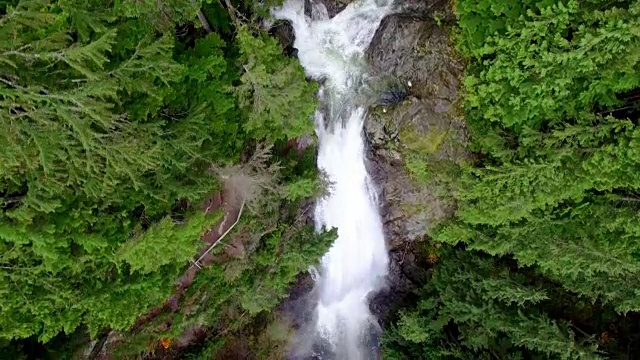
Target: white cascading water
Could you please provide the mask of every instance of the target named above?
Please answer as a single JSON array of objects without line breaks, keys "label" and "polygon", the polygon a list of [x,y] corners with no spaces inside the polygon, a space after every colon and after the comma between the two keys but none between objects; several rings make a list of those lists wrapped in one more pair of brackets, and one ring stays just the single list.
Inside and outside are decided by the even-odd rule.
[{"label": "white cascading water", "polygon": [[365,166],[365,149],[362,133],[363,124],[366,114],[365,106],[358,103],[360,89],[364,88],[363,81],[366,75],[365,53],[381,21],[391,8],[391,0],[357,0],[330,20],[324,5],[311,1],[311,17],[305,16],[303,0],[287,0],[283,6],[273,11],[274,17],[291,21],[296,37],[294,47],[298,49],[298,58],[308,75],[322,83],[319,93],[321,105],[316,114],[316,130],[319,138],[318,167],[326,173],[332,183],[330,194],[317,203],[315,217],[317,227],[338,228],[338,238],[323,259],[316,281],[319,294],[316,329],[321,338],[330,344],[332,357],[353,360],[368,358],[365,342],[373,319],[368,306],[368,295],[379,289],[388,270],[388,258],[375,188]]}]

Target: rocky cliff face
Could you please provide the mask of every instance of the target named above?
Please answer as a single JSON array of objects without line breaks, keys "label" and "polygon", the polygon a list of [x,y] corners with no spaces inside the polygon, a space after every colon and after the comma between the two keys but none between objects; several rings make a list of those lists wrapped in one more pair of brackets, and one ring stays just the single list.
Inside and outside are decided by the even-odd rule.
[{"label": "rocky cliff face", "polygon": [[428,276],[422,269],[427,268],[430,260],[424,252],[417,249],[417,240],[421,240],[436,223],[452,213],[454,204],[437,187],[439,172],[464,160],[466,156],[463,147],[466,137],[459,104],[460,79],[463,67],[449,38],[450,25],[455,19],[447,0],[409,1],[398,7],[398,11],[383,21],[367,53],[370,74],[375,91],[382,96],[399,85],[406,91],[406,98],[394,105],[373,105],[364,128],[370,147],[371,171],[379,187],[383,204],[382,214],[392,259],[390,273],[389,288],[374,299],[372,306],[383,320],[395,309],[412,287],[425,281]]},{"label": "rocky cliff face", "polygon": [[[376,106],[371,109],[365,129],[371,148],[371,158],[375,163],[381,182],[386,205],[385,222],[389,228],[392,248],[399,242],[410,241],[422,236],[433,223],[447,214],[447,205],[438,199],[428,187],[416,180],[407,172],[406,163],[408,157],[424,156],[440,160],[459,161],[465,157],[460,145],[465,141],[464,129],[458,106],[458,89],[463,64],[457,59],[448,37],[447,24],[452,18],[447,1],[437,1],[417,12],[393,14],[385,19],[378,31],[367,54],[371,75],[375,78],[391,78],[399,83],[406,84],[407,98],[395,106]],[[409,213],[405,210],[412,205],[421,205],[419,211]],[[383,93],[387,90],[382,88],[377,91]],[[415,6],[408,8],[417,11]]]}]

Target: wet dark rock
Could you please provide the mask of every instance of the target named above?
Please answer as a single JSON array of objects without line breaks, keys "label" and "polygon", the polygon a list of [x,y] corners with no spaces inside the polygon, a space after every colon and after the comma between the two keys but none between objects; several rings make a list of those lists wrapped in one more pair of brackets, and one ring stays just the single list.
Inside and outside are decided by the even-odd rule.
[{"label": "wet dark rock", "polygon": [[298,49],[293,47],[294,46],[289,46],[284,49],[285,56],[286,55],[293,58],[298,58]]},{"label": "wet dark rock", "polygon": [[297,58],[298,54],[298,50],[293,46],[295,39],[295,35],[293,27],[289,21],[279,20],[269,29],[269,34],[277,39],[281,46],[282,50],[285,55],[290,57]]},{"label": "wet dark rock", "polygon": [[394,321],[397,315],[398,310],[416,300],[414,294],[414,290],[425,284],[428,280],[430,273],[417,265],[414,254],[409,251],[391,251],[390,255],[389,276],[389,280],[386,287],[374,295],[370,302],[370,310],[376,317],[383,328],[388,324]]},{"label": "wet dark rock", "polygon": [[311,18],[312,16],[312,14],[313,0],[304,0],[304,12],[307,17]]},{"label": "wet dark rock", "polygon": [[301,328],[312,321],[313,313],[315,306],[315,295],[313,291],[315,283],[309,273],[301,273],[296,280],[290,291],[289,295],[280,305],[278,309],[290,322],[293,328],[297,330]]},{"label": "wet dark rock", "polygon": [[385,106],[392,106],[400,103],[405,100],[408,94],[407,88],[404,86],[395,86],[382,92],[377,102],[377,104]]},{"label": "wet dark rock", "polygon": [[436,18],[447,23],[455,21],[455,17],[449,6],[449,0],[405,0],[403,1],[396,1],[396,5],[394,11],[395,15],[407,15],[415,17]]},{"label": "wet dark rock", "polygon": [[312,11],[313,3],[322,4],[324,5],[330,18],[332,18],[344,9],[353,0],[305,0],[305,14],[310,17],[312,16]]},{"label": "wet dark rock", "polygon": [[457,100],[458,80],[463,65],[456,58],[456,54],[449,41],[447,30],[434,19],[402,15],[393,15],[384,19],[367,52],[367,56],[371,75],[379,77],[393,77],[405,83],[411,81],[411,95],[424,99],[433,99],[440,98],[452,101]]}]

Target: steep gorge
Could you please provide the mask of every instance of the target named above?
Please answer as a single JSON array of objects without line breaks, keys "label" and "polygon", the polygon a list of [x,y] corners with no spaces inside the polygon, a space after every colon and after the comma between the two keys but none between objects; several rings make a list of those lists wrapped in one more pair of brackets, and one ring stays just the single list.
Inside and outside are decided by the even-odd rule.
[{"label": "steep gorge", "polygon": [[[365,55],[367,76],[364,80],[362,92],[367,109],[364,126],[364,135],[366,142],[366,164],[377,190],[385,238],[390,255],[389,274],[380,292],[376,293],[369,306],[383,328],[404,301],[411,301],[411,291],[428,277],[429,259],[421,245],[428,230],[453,212],[453,203],[440,186],[437,177],[422,177],[421,171],[437,171],[455,166],[468,157],[463,148],[466,137],[460,109],[458,88],[462,71],[462,62],[458,57],[449,38],[449,31],[454,19],[448,1],[397,3],[377,28]],[[280,23],[272,31],[293,56],[304,56],[299,49],[291,50],[301,45],[289,23]],[[306,1],[305,13],[311,19],[318,6],[327,10],[326,16],[333,18],[345,8],[344,2],[320,2]],[[402,98],[389,104],[377,100],[399,88]],[[361,256],[355,247],[350,256]]]}]

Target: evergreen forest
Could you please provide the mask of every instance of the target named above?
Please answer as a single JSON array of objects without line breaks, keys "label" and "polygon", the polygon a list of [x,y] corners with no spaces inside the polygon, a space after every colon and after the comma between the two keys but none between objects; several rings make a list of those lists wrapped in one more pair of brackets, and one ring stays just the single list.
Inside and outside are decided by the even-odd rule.
[{"label": "evergreen forest", "polygon": [[[253,321],[269,324],[267,312],[288,294],[289,285],[324,253],[335,236],[330,232],[317,234],[301,218],[304,203],[321,189],[312,147],[301,149],[293,140],[313,135],[316,84],[308,81],[296,60],[284,56],[279,43],[254,24],[271,4],[238,1],[224,5],[215,1],[165,0],[122,1],[118,0],[12,0],[0,2],[0,340],[0,358],[70,358],[92,339],[106,340],[107,333],[124,332],[112,351],[118,359],[170,349],[174,342],[213,339],[216,334],[237,332]],[[211,229],[220,222],[225,229]]]},{"label": "evergreen forest", "polygon": [[468,146],[474,157],[458,169],[457,176],[449,179],[457,207],[453,218],[439,225],[422,244],[423,255],[434,259],[430,280],[418,291],[412,305],[402,309],[394,327],[385,334],[385,359],[634,359],[640,357],[640,247],[640,178],[637,174],[640,157],[640,1],[608,0],[459,0],[455,2],[457,25],[452,38],[467,64],[464,80],[464,113],[471,140]]},{"label": "evergreen forest", "polygon": [[[261,24],[276,0],[0,0],[0,359],[97,359],[106,350],[113,359],[283,359],[294,329],[276,310],[337,237],[335,229],[316,230],[308,220],[315,201],[329,186],[316,167],[313,120],[318,84],[307,79],[301,66]],[[382,359],[638,359],[640,351],[640,0],[451,0],[456,22],[450,36],[465,64],[462,103],[467,131],[469,160],[447,172],[445,189],[456,204],[453,216],[441,222],[418,243],[417,255],[429,260],[428,277],[388,320],[381,338]]]}]

